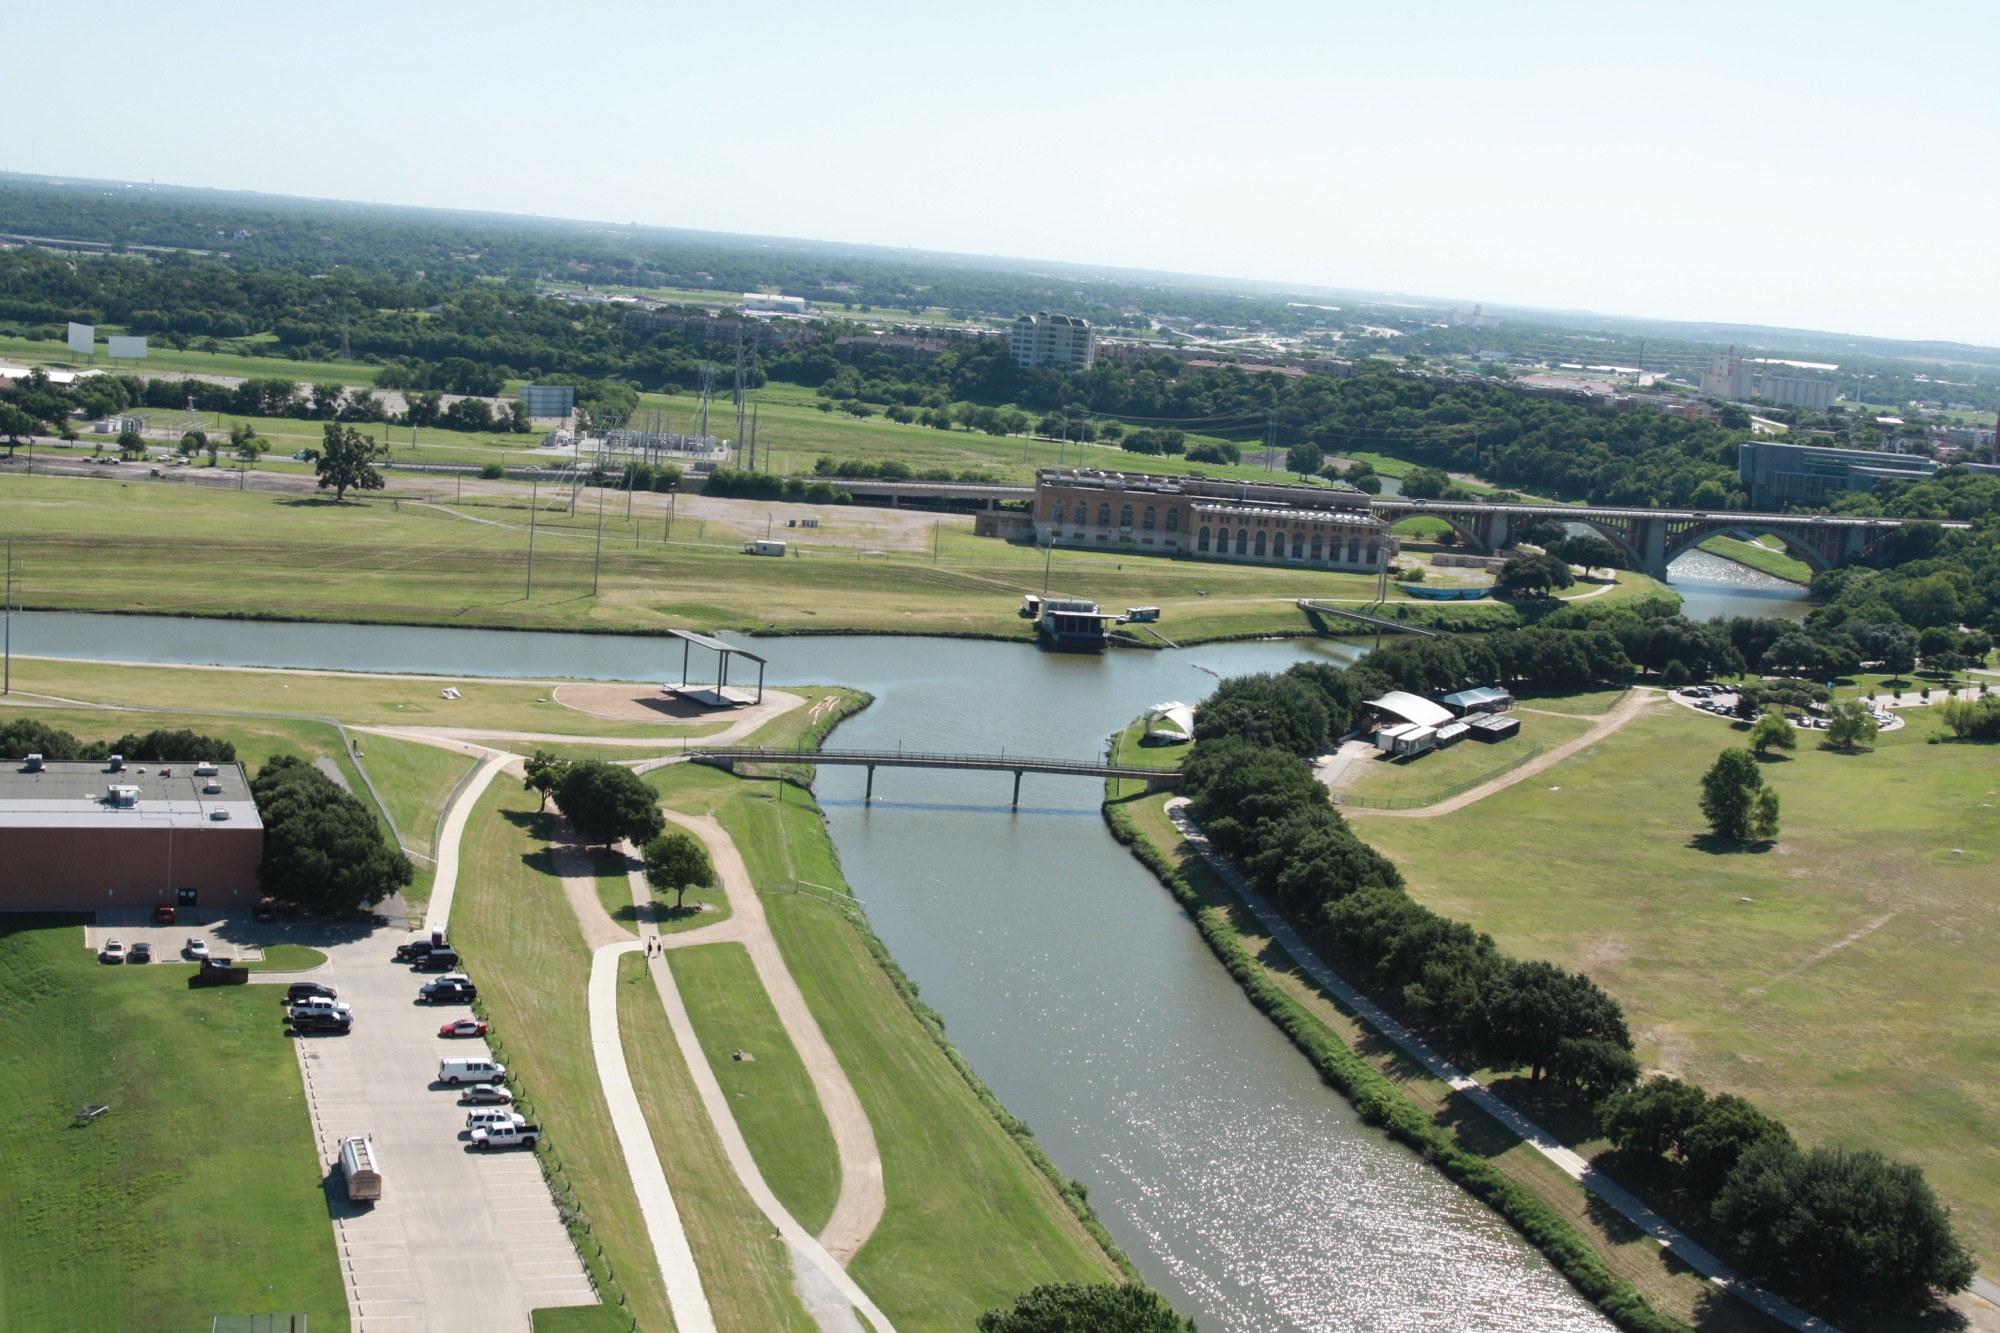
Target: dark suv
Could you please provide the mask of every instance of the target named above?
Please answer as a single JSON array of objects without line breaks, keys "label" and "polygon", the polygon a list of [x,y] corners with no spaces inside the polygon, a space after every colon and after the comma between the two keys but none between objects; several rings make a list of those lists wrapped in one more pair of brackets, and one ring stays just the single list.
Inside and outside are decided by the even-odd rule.
[{"label": "dark suv", "polygon": [[448,1003],[467,1003],[477,997],[477,986],[469,980],[458,978],[447,978],[429,983],[421,988],[419,997],[431,1004]]},{"label": "dark suv", "polygon": [[410,941],[398,946],[395,953],[395,960],[401,962],[415,962],[426,956],[437,947],[430,939]]},{"label": "dark suv", "polygon": [[337,999],[337,992],[334,987],[321,983],[310,981],[300,981],[289,984],[284,1000],[288,1005],[303,999],[322,997],[329,999]]},{"label": "dark suv", "polygon": [[352,1020],[350,1014],[336,1011],[318,1012],[307,1010],[298,1010],[289,1015],[289,1021],[296,1032],[323,1031],[346,1033],[350,1030]]},{"label": "dark suv", "polygon": [[424,971],[450,971],[459,967],[462,961],[456,951],[449,946],[434,948],[415,960],[416,969]]}]

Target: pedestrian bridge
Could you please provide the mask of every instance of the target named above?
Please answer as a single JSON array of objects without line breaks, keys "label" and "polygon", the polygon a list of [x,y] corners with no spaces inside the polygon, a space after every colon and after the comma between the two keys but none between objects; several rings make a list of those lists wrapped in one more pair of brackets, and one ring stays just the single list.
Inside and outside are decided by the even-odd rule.
[{"label": "pedestrian bridge", "polygon": [[867,769],[866,800],[871,800],[875,768],[880,767],[947,769],[1011,772],[1014,776],[1013,805],[1018,807],[1021,777],[1027,773],[1087,777],[1101,781],[1115,778],[1145,781],[1148,791],[1166,790],[1178,785],[1179,771],[1118,766],[1102,761],[1057,759],[999,754],[936,753],[898,750],[859,750],[752,747],[715,747],[689,751],[692,761],[733,770],[743,763],[863,766]]}]

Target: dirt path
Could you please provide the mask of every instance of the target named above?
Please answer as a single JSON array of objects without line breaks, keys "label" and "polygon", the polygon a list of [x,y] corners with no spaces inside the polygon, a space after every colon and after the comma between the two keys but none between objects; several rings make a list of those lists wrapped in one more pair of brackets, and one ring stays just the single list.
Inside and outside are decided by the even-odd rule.
[{"label": "dirt path", "polygon": [[841,1191],[819,1240],[844,1266],[870,1237],[883,1216],[885,1200],[881,1159],[868,1117],[789,970],[770,931],[762,903],[733,840],[712,816],[695,817],[668,811],[668,818],[701,840],[709,853],[730,903],[732,918],[711,928],[665,937],[668,949],[729,939],[743,943],[784,1027],[807,1070],[835,1141],[841,1165]]},{"label": "dirt path", "polygon": [[506,741],[651,749],[655,751],[687,747],[726,746],[743,739],[770,720],[803,705],[804,697],[784,694],[782,702],[772,702],[751,711],[752,716],[738,718],[722,730],[702,736],[677,736],[667,732],[651,737],[601,737],[456,727],[349,726],[350,731],[421,742],[454,741]]},{"label": "dirt path", "polygon": [[1634,689],[1582,735],[1493,780],[1458,796],[1431,806],[1406,810],[1378,810],[1359,806],[1341,807],[1341,813],[1351,819],[1359,815],[1374,818],[1430,818],[1452,813],[1497,792],[1536,775],[1617,731],[1657,702],[1660,696],[1652,692]]}]

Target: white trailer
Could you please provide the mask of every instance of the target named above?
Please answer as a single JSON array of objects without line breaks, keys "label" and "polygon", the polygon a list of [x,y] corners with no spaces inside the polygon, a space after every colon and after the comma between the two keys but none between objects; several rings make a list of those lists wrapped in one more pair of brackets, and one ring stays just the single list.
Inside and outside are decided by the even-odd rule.
[{"label": "white trailer", "polygon": [[756,539],[745,543],[742,553],[763,556],[784,557],[787,553],[787,544],[784,540],[770,539]]},{"label": "white trailer", "polygon": [[349,1200],[357,1202],[373,1202],[382,1198],[382,1183],[378,1160],[370,1136],[352,1136],[342,1140],[340,1158]]}]

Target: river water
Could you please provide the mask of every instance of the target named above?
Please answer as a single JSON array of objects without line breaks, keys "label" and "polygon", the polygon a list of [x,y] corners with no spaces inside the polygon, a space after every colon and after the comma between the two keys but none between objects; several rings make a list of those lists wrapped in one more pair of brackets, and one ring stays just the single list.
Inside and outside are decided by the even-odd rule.
[{"label": "river water", "polygon": [[[862,802],[862,770],[825,768],[816,785],[848,878],[881,936],[1002,1102],[1029,1122],[1061,1169],[1088,1184],[1098,1214],[1154,1285],[1209,1330],[1297,1329],[1392,1333],[1455,1329],[1561,1333],[1610,1327],[1512,1231],[1436,1173],[1365,1126],[1235,987],[1170,897],[1103,828],[1096,782],[1029,774],[1018,812],[1008,809],[1011,774],[880,769],[872,805]],[[872,692],[876,703],[840,728],[839,745],[1097,757],[1113,732],[1155,701],[1199,701],[1219,677],[1316,659],[1353,661],[1360,645],[1311,639],[1079,657],[975,640],[858,637],[765,639],[746,645],[769,658],[769,683],[840,683]],[[679,672],[679,652],[652,638],[25,613],[14,618],[12,650],[24,654],[203,664],[288,666],[495,676],[661,679]],[[1716,608],[1757,591],[1701,589]]]}]

